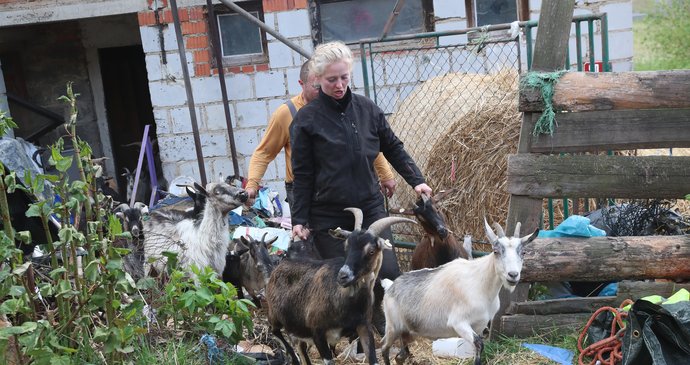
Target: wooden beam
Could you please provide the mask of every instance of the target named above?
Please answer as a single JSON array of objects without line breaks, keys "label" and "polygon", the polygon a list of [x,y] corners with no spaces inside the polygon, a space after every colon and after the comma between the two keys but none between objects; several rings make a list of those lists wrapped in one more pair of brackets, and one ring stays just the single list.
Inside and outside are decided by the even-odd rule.
[{"label": "wooden beam", "polygon": [[623,280],[618,283],[618,290],[616,296],[590,297],[577,297],[553,299],[530,301],[518,303],[511,303],[506,312],[508,314],[519,314],[542,315],[578,313],[591,313],[604,306],[618,307],[626,299],[636,300],[651,295],[659,295],[665,298],[669,297],[681,289],[690,290],[690,283],[677,283],[670,281],[641,281]]},{"label": "wooden beam", "polygon": [[570,314],[534,315],[524,315],[520,314],[512,315],[507,315],[500,318],[500,333],[505,336],[522,338],[537,336],[543,337],[550,336],[572,334],[574,330],[580,331],[591,317],[591,313],[574,313]]},{"label": "wooden beam", "polygon": [[690,235],[677,236],[609,237],[581,238],[562,238],[536,239],[524,248],[524,265],[522,271],[521,280],[526,282],[551,281],[614,281],[628,279],[690,279]]},{"label": "wooden beam", "polygon": [[[536,71],[549,72],[561,69],[565,63],[574,6],[574,1],[543,1],[541,5],[539,24],[533,56],[532,70]],[[530,232],[537,228],[542,219],[542,200],[526,196],[511,196],[509,203],[506,232],[512,232],[517,222],[521,222],[523,232]],[[527,300],[527,290],[517,290],[512,295],[502,288],[499,295],[500,301],[500,307],[493,319],[490,334],[493,339],[500,331],[500,323],[500,319],[510,302],[519,302]],[[532,131],[525,128],[523,119],[523,125],[521,129],[519,140],[518,153],[527,153]],[[530,113],[525,113],[523,118],[531,119]]]},{"label": "wooden beam", "polygon": [[681,289],[690,290],[690,283],[676,283],[672,281],[636,281],[624,280],[619,283],[617,295],[617,303],[620,304],[626,299],[636,300],[648,296],[655,295],[659,295],[665,298],[669,297]]},{"label": "wooden beam", "polygon": [[[612,150],[641,149],[648,148],[685,148],[690,147],[690,109],[664,109],[660,110],[622,110],[567,113],[557,115],[557,125],[553,135],[545,135],[531,136],[529,151],[547,153],[572,152],[590,152]],[[540,114],[530,113],[530,119],[525,118],[523,128],[533,130]]]},{"label": "wooden beam", "polygon": [[[563,75],[555,86],[553,101],[554,108],[558,111],[583,111],[606,110],[639,109],[690,108],[690,70],[676,70],[674,71],[661,71],[588,73],[582,72],[570,72]],[[540,90],[531,88],[520,91],[519,111],[543,111],[543,103]]]},{"label": "wooden beam", "polygon": [[543,1],[541,7],[537,34],[535,43],[533,60],[532,65],[532,71],[537,71],[550,72],[564,68],[574,7],[574,1]]},{"label": "wooden beam", "polygon": [[682,198],[690,192],[690,156],[618,156],[596,155],[574,155],[566,156],[527,154],[509,155],[508,162],[507,189],[510,194],[543,198],[559,198],[576,196],[594,198],[662,198],[677,199]]},{"label": "wooden beam", "polygon": [[617,296],[607,296],[603,297],[580,297],[556,299],[542,300],[517,303],[512,303],[506,312],[508,314],[519,314],[542,315],[578,313],[592,313],[604,306],[611,306],[616,307],[621,303],[617,301]]}]

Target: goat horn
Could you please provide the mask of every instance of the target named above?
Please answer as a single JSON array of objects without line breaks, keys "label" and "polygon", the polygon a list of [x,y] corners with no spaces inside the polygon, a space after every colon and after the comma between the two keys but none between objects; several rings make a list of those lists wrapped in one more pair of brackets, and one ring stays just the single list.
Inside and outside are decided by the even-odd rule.
[{"label": "goat horn", "polygon": [[486,219],[486,216],[484,219],[486,233],[491,243],[497,242],[498,238],[491,228]]},{"label": "goat horn", "polygon": [[506,237],[504,232],[501,226],[496,222],[494,222],[494,226],[497,232],[498,236],[498,238]]},{"label": "goat horn", "polygon": [[519,238],[520,238],[520,233],[521,223],[519,222],[517,222],[514,233],[514,236],[512,237]]},{"label": "goat horn", "polygon": [[363,215],[362,211],[358,208],[357,208],[349,207],[351,208],[346,208],[343,210],[350,211],[355,217],[354,231],[355,230],[361,230],[361,228],[363,220]]},{"label": "goat horn", "polygon": [[427,194],[423,193],[422,195],[421,193],[421,198],[423,202],[423,203],[427,204],[426,203],[431,197]]},{"label": "goat horn", "polygon": [[371,224],[367,230],[370,233],[378,237],[384,230],[394,224],[398,223],[407,222],[416,224],[417,222],[411,219],[400,217],[385,217],[378,220]]},{"label": "goat horn", "polygon": [[121,204],[117,206],[114,210],[114,212],[124,211],[128,209],[129,209],[129,205],[126,203],[121,203]]}]

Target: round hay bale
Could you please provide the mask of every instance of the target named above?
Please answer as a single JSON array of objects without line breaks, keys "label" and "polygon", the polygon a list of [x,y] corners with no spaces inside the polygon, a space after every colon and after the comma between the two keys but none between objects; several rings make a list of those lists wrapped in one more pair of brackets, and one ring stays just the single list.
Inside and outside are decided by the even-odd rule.
[{"label": "round hay bale", "polygon": [[[390,117],[391,126],[402,141],[435,192],[455,187],[457,192],[438,204],[447,219],[447,224],[460,240],[466,234],[470,234],[476,239],[484,240],[483,216],[490,222],[499,222],[503,225],[506,220],[509,196],[506,190],[507,155],[517,151],[521,119],[521,114],[517,109],[517,94],[518,74],[516,70],[505,70],[492,74],[449,74],[429,80],[416,89],[398,106],[398,110]],[[397,207],[411,207],[416,197],[413,189],[398,189],[390,205]],[[400,187],[407,184],[398,176]]]}]

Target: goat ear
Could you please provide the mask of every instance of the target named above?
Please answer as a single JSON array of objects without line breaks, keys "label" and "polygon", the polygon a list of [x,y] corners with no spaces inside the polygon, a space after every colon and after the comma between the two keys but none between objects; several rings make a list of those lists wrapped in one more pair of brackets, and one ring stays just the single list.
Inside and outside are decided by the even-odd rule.
[{"label": "goat ear", "polygon": [[206,196],[208,196],[208,193],[205,188],[200,185],[199,184],[195,182],[194,184],[194,188],[196,189],[199,194]]},{"label": "goat ear", "polygon": [[244,243],[243,239],[245,239],[244,235],[239,238],[241,239],[233,239],[233,241],[235,244],[235,250],[238,251],[242,249],[248,249],[248,246]]},{"label": "goat ear", "polygon": [[193,199],[195,199],[197,195],[195,191],[189,186],[185,186],[185,189],[187,193],[187,195]]},{"label": "goat ear", "polygon": [[351,232],[346,230],[344,230],[339,227],[338,228],[329,230],[329,233],[333,238],[345,240],[350,236]]},{"label": "goat ear", "polygon": [[539,228],[536,228],[534,232],[531,235],[523,237],[521,240],[521,242],[523,246],[526,245],[536,239],[539,233]]},{"label": "goat ear", "polygon": [[251,240],[249,239],[245,236],[240,236],[240,242],[246,247],[251,247]]},{"label": "goat ear", "polygon": [[264,241],[264,246],[265,244],[266,248],[270,247],[272,244],[278,240],[278,236],[276,236],[268,241]]},{"label": "goat ear", "polygon": [[378,245],[380,249],[384,249],[391,250],[393,249],[393,245],[391,243],[388,239],[378,238]]}]

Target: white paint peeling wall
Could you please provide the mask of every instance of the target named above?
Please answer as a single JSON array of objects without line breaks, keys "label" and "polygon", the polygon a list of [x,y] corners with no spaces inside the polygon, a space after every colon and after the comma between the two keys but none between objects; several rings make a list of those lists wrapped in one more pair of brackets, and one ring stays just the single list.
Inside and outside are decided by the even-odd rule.
[{"label": "white paint peeling wall", "polygon": [[[186,175],[200,180],[189,110],[186,104],[186,94],[174,29],[171,25],[164,30],[164,42],[168,64],[163,64],[157,28],[145,26],[140,28],[147,68],[164,176],[170,182],[175,176]],[[250,157],[263,135],[271,113],[287,99],[301,91],[298,82],[300,68],[305,59],[299,54],[268,34],[268,71],[249,73],[226,73],[225,77],[240,175],[246,176]],[[226,176],[235,174],[233,167],[219,80],[218,76],[195,77],[192,53],[187,51],[186,55],[196,109],[196,115],[204,158],[206,174],[209,181],[215,180],[219,174]],[[313,51],[307,9],[264,13],[265,22],[309,52]],[[268,166],[263,183],[284,195],[285,158],[283,152]]]}]

